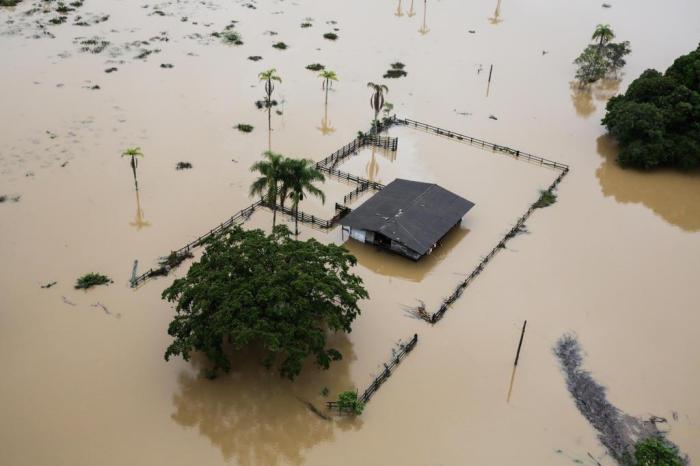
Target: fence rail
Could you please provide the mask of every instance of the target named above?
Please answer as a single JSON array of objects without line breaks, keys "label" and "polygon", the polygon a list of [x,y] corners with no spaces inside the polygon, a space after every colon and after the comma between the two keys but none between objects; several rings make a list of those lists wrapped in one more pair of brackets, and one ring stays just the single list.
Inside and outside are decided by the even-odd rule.
[{"label": "fence rail", "polygon": [[476,138],[440,128],[435,126],[413,120],[406,118],[400,118],[393,116],[393,124],[399,124],[420,129],[460,141],[469,143],[484,148],[492,149],[494,151],[504,153],[518,159],[524,160],[561,170],[568,170],[569,166],[565,164],[534,155],[504,146],[496,144]]},{"label": "fence rail", "polygon": [[[407,354],[411,352],[418,342],[418,337],[416,333],[407,343],[402,343],[399,351],[394,354],[389,362],[384,364],[384,368],[380,374],[376,376],[372,382],[358,398],[363,403],[367,403],[382,384],[389,378],[396,367],[400,364],[401,360],[405,358]],[[346,412],[350,409],[341,407],[338,401],[329,401],[331,402],[326,402],[327,408],[333,410],[338,410],[338,412]]]}]

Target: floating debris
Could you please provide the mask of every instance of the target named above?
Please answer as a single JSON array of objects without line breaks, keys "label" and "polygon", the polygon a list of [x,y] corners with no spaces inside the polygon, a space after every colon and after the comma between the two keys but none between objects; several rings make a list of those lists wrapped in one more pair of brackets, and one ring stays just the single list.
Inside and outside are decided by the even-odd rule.
[{"label": "floating debris", "polygon": [[42,289],[48,289],[52,287],[58,283],[55,281],[53,281],[41,286]]},{"label": "floating debris", "polygon": [[112,73],[118,70],[118,68],[114,67],[112,67],[107,69],[106,68],[105,73]]}]

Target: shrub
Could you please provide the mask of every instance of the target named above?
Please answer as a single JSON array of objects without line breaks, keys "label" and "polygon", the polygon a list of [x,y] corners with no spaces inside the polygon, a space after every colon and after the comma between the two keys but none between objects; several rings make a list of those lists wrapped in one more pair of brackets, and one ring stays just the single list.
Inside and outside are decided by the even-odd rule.
[{"label": "shrub", "polygon": [[238,130],[244,133],[248,133],[252,132],[254,128],[252,125],[246,124],[238,124],[236,127]]},{"label": "shrub", "polygon": [[549,191],[540,190],[541,194],[539,200],[535,204],[535,208],[542,208],[547,207],[555,203],[557,199],[556,195]]},{"label": "shrub", "polygon": [[635,446],[634,459],[633,466],[682,466],[686,464],[685,460],[681,457],[678,448],[663,437],[650,437],[640,441]]},{"label": "shrub", "polygon": [[182,161],[176,164],[176,170],[192,169],[192,165],[190,162],[186,162]]},{"label": "shrub", "polygon": [[287,44],[286,44],[283,42],[278,42],[274,44],[273,43],[273,47],[281,50],[284,50],[288,48]]},{"label": "shrub", "polygon": [[338,399],[338,405],[341,411],[349,411],[356,415],[361,415],[363,411],[365,403],[358,399],[357,392],[353,391],[346,391],[339,394]]},{"label": "shrub", "polygon": [[306,69],[309,70],[317,72],[325,69],[325,66],[319,63],[314,63],[316,64],[311,64],[306,66]]},{"label": "shrub", "polygon": [[338,39],[338,35],[334,33],[326,33],[322,36],[326,39],[334,41]]},{"label": "shrub", "polygon": [[219,34],[222,40],[225,44],[234,45],[241,45],[243,44],[241,36],[237,31],[228,30]]},{"label": "shrub", "polygon": [[88,289],[95,286],[109,284],[113,281],[107,276],[96,273],[88,273],[77,279],[75,286],[74,285],[75,289]]}]

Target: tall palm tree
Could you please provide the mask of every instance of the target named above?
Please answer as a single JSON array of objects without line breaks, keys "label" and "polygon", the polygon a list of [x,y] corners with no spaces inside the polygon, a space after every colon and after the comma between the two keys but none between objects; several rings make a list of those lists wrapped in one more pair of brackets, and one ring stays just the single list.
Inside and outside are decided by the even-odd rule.
[{"label": "tall palm tree", "polygon": [[126,156],[131,158],[130,163],[132,168],[135,185],[136,190],[138,191],[138,185],[136,173],[136,169],[138,164],[136,157],[143,157],[144,155],[139,147],[135,147],[131,148],[128,148],[123,151],[121,155],[122,157]]},{"label": "tall palm tree", "polygon": [[277,74],[276,69],[273,68],[259,73],[258,77],[260,81],[265,82],[266,105],[268,112],[268,130],[271,131],[271,109],[272,105],[271,103],[272,99],[271,98],[274,91],[274,86],[273,81],[282,82],[282,80]]},{"label": "tall palm tree", "polygon": [[373,109],[375,114],[374,119],[374,129],[375,135],[378,131],[378,114],[382,109],[384,105],[384,94],[388,92],[388,86],[381,84],[376,84],[372,82],[368,82],[367,85],[373,92],[370,101],[371,108]]},{"label": "tall palm tree", "polygon": [[295,235],[299,235],[298,226],[298,215],[300,202],[303,201],[307,194],[320,198],[325,204],[325,194],[313,184],[317,181],[324,182],[326,177],[316,168],[313,161],[305,159],[287,159],[287,170],[285,182],[286,186],[293,204],[293,209],[295,220]]},{"label": "tall palm tree", "polygon": [[325,91],[325,101],[327,104],[328,98],[328,92],[332,85],[332,81],[338,81],[338,78],[335,72],[331,70],[323,70],[319,75],[323,80],[322,89],[326,90]]},{"label": "tall palm tree", "polygon": [[258,172],[261,176],[256,179],[251,185],[249,190],[250,196],[259,196],[273,209],[273,229],[276,224],[277,199],[280,191],[280,183],[284,168],[284,157],[280,154],[269,151],[265,151],[264,156],[265,160],[258,161],[251,166],[251,172]]},{"label": "tall palm tree", "polygon": [[606,24],[598,24],[592,36],[592,40],[599,40],[598,44],[600,48],[615,37],[615,35],[610,25]]}]

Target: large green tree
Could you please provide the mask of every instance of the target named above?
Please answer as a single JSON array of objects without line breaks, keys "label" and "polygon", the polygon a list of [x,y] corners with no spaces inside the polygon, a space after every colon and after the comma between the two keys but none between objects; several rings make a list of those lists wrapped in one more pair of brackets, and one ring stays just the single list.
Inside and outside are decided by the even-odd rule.
[{"label": "large green tree", "polygon": [[654,69],[647,70],[631,83],[625,94],[614,97],[608,102],[606,115],[602,121],[610,133],[619,143],[618,161],[622,166],[649,169],[666,166],[688,169],[700,166],[700,45],[696,50],[675,60],[664,75]]},{"label": "large green tree", "polygon": [[631,52],[630,45],[628,41],[617,43],[611,42],[615,35],[611,27],[606,24],[598,24],[593,34],[591,39],[597,42],[595,45],[588,45],[580,55],[576,58],[574,62],[578,67],[576,74],[577,80],[583,85],[589,84],[607,76],[614,76],[626,63],[624,57]]},{"label": "large green tree", "polygon": [[307,357],[313,356],[319,367],[328,368],[331,362],[343,358],[337,349],[325,347],[328,332],[350,332],[352,323],[360,312],[358,301],[368,297],[361,279],[350,270],[357,260],[345,248],[333,244],[325,245],[313,239],[302,242],[292,239],[290,231],[284,225],[276,227],[269,236],[261,230],[246,231],[238,227],[210,240],[200,261],[193,264],[186,277],[175,280],[162,294],[163,299],[176,303],[176,313],[167,331],[174,339],[165,354],[166,360],[178,354],[188,361],[194,351],[200,351],[212,362],[214,374],[217,370],[229,371],[233,363],[229,349],[260,348],[264,351],[261,362],[268,368],[278,366],[281,375],[292,379],[299,374]]}]

